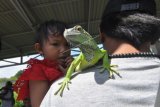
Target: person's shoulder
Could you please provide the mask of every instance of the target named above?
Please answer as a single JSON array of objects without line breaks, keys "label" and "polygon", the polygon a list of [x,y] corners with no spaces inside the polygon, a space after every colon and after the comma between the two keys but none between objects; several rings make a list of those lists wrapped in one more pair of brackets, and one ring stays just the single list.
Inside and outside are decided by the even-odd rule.
[{"label": "person's shoulder", "polygon": [[21,78],[28,78],[33,77],[34,79],[35,75],[41,74],[42,71],[43,73],[43,67],[44,69],[43,65],[40,60],[31,58],[29,61],[28,59],[27,66],[23,71],[22,76],[21,74]]},{"label": "person's shoulder", "polygon": [[31,58],[31,59],[27,61],[27,69],[31,69],[30,68],[34,69],[34,68],[38,69],[42,69],[44,66],[44,61],[42,60]]},{"label": "person's shoulder", "polygon": [[43,64],[43,60],[41,60],[32,58],[26,62],[28,63],[26,64],[30,65]]}]

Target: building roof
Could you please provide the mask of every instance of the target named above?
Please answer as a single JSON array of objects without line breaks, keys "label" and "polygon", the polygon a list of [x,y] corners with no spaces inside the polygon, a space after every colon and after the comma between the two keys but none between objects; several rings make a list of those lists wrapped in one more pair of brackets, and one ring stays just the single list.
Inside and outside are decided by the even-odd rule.
[{"label": "building roof", "polygon": [[[91,35],[95,37],[98,36],[98,29],[101,16],[105,6],[107,4],[108,0],[0,0],[0,33],[2,48],[0,52],[0,60],[3,60],[7,58],[10,58],[35,54],[35,52],[33,46],[33,39],[35,34],[35,30],[36,26],[45,21],[48,20],[52,19],[59,20],[66,22],[71,26],[77,25],[78,24],[84,27]],[[159,17],[160,15],[160,0],[156,0],[157,4],[157,13]],[[160,43],[157,43],[157,44],[154,49],[158,49],[158,53],[160,53]],[[95,41],[99,42],[98,37]]]}]

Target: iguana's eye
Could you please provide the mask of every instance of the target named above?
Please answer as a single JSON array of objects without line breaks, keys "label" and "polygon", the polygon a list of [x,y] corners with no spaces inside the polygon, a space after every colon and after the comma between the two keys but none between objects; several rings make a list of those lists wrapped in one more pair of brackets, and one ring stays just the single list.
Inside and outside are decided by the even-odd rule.
[{"label": "iguana's eye", "polygon": [[81,31],[82,29],[81,25],[80,27],[79,25],[77,28],[78,31]]}]

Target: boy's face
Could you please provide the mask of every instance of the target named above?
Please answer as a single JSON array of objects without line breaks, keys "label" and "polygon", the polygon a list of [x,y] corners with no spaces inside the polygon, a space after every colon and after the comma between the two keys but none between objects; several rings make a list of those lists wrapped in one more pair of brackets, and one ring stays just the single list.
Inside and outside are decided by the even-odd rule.
[{"label": "boy's face", "polygon": [[60,58],[65,58],[69,56],[70,56],[70,47],[63,35],[49,35],[48,38],[48,40],[44,41],[42,48],[42,53],[45,59],[46,58],[50,60],[53,60],[54,61]]}]

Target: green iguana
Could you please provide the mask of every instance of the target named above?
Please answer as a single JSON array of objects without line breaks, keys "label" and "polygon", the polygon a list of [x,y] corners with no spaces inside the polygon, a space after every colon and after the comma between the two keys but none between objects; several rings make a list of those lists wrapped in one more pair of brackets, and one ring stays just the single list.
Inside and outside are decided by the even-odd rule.
[{"label": "green iguana", "polygon": [[80,55],[76,58],[73,61],[68,69],[65,77],[62,83],[61,84],[60,88],[55,92],[55,96],[56,95],[60,92],[60,96],[62,96],[64,89],[67,85],[68,90],[68,84],[71,83],[70,81],[72,73],[75,71],[80,71],[86,68],[90,67],[94,65],[101,59],[103,59],[103,63],[101,73],[106,70],[107,71],[109,72],[110,79],[111,78],[113,77],[113,73],[115,73],[119,75],[119,73],[112,69],[110,68],[116,66],[114,65],[110,65],[108,57],[106,50],[102,50],[100,49],[95,41],[90,34],[85,31],[81,26],[78,25],[74,27],[69,29],[66,29],[64,33],[64,36],[67,40],[69,42],[74,46],[78,47],[81,51]]}]

